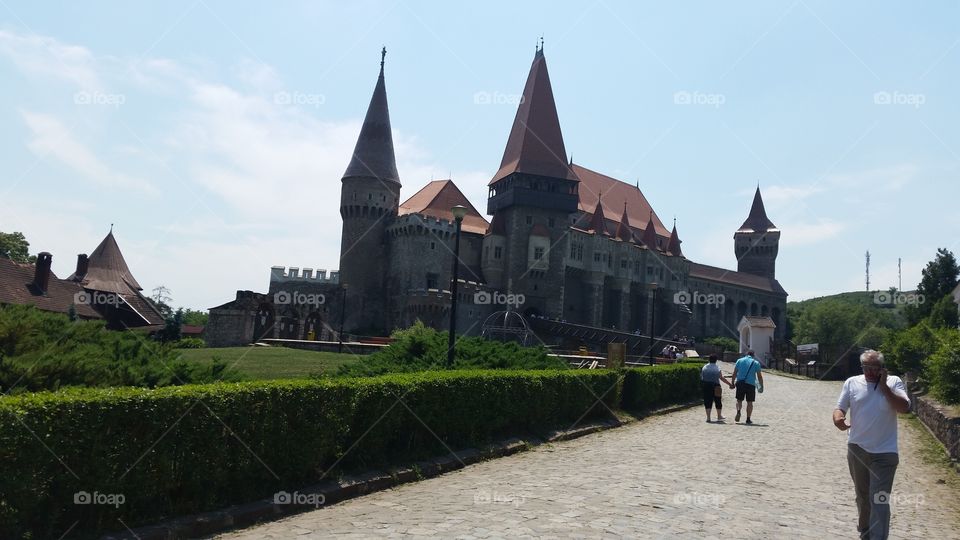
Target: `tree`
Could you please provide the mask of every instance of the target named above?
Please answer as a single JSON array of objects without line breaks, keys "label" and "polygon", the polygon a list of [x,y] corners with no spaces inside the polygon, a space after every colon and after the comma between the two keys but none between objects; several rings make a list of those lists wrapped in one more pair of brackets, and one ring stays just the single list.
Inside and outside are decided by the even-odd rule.
[{"label": "tree", "polygon": [[207,324],[209,317],[209,313],[202,311],[196,311],[188,308],[183,310],[183,324],[194,326],[204,326]]},{"label": "tree", "polygon": [[895,325],[891,315],[859,304],[852,304],[832,299],[820,302],[805,308],[797,321],[794,341],[798,343],[817,343],[849,347],[858,346],[874,348],[879,346],[889,332]]},{"label": "tree", "polygon": [[164,318],[170,318],[173,314],[173,310],[169,304],[172,300],[170,296],[171,291],[166,287],[162,285],[159,285],[152,290],[151,301]]},{"label": "tree", "polygon": [[946,294],[932,306],[930,314],[928,318],[929,325],[934,328],[957,328],[958,324],[958,311],[957,306],[954,302],[952,294]]},{"label": "tree", "polygon": [[958,283],[958,276],[960,276],[960,268],[953,253],[944,248],[939,248],[933,260],[928,263],[922,272],[922,277],[917,289],[918,295],[923,295],[923,301],[907,312],[912,324],[924,318],[929,316],[933,309],[933,305],[947,294],[951,293]]},{"label": "tree", "polygon": [[5,258],[22,263],[34,263],[37,257],[29,255],[29,243],[21,232],[6,233],[0,232],[0,257]]}]

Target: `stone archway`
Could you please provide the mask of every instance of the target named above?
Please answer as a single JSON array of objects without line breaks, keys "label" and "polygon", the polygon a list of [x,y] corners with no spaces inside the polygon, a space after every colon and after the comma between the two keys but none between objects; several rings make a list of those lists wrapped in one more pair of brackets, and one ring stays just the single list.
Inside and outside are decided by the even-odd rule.
[{"label": "stone archway", "polygon": [[272,338],[274,334],[275,311],[272,305],[268,303],[262,303],[254,315],[254,326],[253,343],[265,338]]}]

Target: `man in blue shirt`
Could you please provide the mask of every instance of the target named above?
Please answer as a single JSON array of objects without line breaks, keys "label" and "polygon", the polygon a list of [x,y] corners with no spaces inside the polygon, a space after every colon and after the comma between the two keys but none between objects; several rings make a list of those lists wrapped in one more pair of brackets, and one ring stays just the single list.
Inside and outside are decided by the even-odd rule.
[{"label": "man in blue shirt", "polygon": [[762,368],[760,362],[754,358],[754,350],[748,350],[745,356],[736,361],[732,378],[735,383],[730,388],[736,388],[736,411],[735,421],[739,422],[741,418],[741,411],[743,400],[747,400],[747,415],[746,424],[753,424],[751,417],[757,390],[763,392],[763,383]]}]

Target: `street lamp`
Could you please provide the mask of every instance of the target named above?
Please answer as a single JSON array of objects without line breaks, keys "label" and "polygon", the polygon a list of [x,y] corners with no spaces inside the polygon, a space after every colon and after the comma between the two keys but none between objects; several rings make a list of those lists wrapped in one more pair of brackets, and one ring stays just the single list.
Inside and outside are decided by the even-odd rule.
[{"label": "street lamp", "polygon": [[655,327],[656,304],[658,284],[655,282],[648,284],[652,291],[651,319],[650,332],[650,346],[648,352],[651,367],[655,363],[654,358],[654,350],[656,345],[655,340]]},{"label": "street lamp", "polygon": [[343,334],[345,314],[345,308],[347,295],[347,291],[348,285],[345,283],[341,285],[342,289],[342,298],[341,305],[340,322],[338,336],[338,353],[342,353],[343,341]]},{"label": "street lamp", "polygon": [[467,208],[461,205],[457,205],[450,209],[455,219],[456,227],[454,252],[452,272],[451,297],[450,324],[448,339],[447,366],[448,368],[453,366],[454,358],[454,348],[458,289],[459,257],[460,238],[462,222],[467,211]]}]

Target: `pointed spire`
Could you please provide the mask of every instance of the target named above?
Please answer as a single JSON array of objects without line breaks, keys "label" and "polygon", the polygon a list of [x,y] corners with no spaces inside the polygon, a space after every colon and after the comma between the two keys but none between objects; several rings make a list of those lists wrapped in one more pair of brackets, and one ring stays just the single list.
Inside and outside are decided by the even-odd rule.
[{"label": "pointed spire", "polygon": [[142,290],[142,288],[132,275],[111,230],[88,258],[87,271],[83,276],[72,275],[67,279],[74,280],[82,280],[83,286],[88,289],[126,294]]},{"label": "pointed spire", "polygon": [[546,63],[542,49],[538,49],[530,69],[517,112],[505,149],[500,168],[490,182],[492,184],[513,173],[519,172],[535,175],[573,180],[578,180],[568,161]]},{"label": "pointed spire", "polygon": [[675,256],[683,256],[680,246],[681,242],[678,235],[676,225],[676,218],[674,218],[673,228],[671,234],[667,248],[668,252]]},{"label": "pointed spire", "polygon": [[633,235],[628,216],[627,209],[627,202],[624,200],[624,209],[620,221],[616,230],[615,236],[623,241],[633,241]]},{"label": "pointed spire", "polygon": [[642,236],[642,243],[648,248],[652,250],[658,250],[657,243],[657,236],[653,219],[653,213],[651,210],[648,222]]},{"label": "pointed spire", "polygon": [[386,93],[383,69],[386,51],[385,46],[381,52],[381,68],[352,157],[343,178],[356,177],[371,177],[386,181],[399,183]]},{"label": "pointed spire", "polygon": [[737,232],[765,232],[776,227],[768,218],[766,214],[758,183],[749,216],[743,223]]},{"label": "pointed spire", "polygon": [[611,236],[606,226],[606,221],[603,210],[601,199],[602,194],[598,194],[598,201],[589,225],[589,230],[593,231],[603,236]]}]

